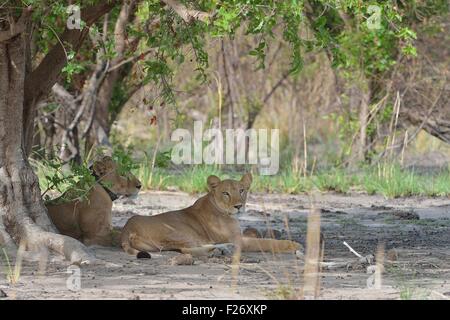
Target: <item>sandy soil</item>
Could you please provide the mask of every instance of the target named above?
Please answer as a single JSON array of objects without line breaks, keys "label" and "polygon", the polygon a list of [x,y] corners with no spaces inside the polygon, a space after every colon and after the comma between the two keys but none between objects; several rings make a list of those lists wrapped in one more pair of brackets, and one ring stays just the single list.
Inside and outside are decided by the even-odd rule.
[{"label": "sandy soil", "polygon": [[[308,211],[313,206],[321,209],[322,232],[325,238],[324,262],[341,263],[342,266],[322,270],[320,277],[320,299],[450,299],[450,199],[415,198],[387,200],[381,197],[356,194],[346,196],[331,194],[299,195],[252,194],[248,201],[246,213],[239,217],[243,228],[250,226],[262,229],[269,227],[281,231],[281,238],[289,237],[284,220],[288,218],[290,237],[304,244]],[[284,298],[292,296],[302,285],[303,260],[292,255],[246,254],[242,257],[238,276],[235,277],[229,258],[208,258],[196,259],[193,266],[171,266],[170,259],[178,253],[167,252],[153,255],[151,260],[137,259],[115,248],[91,247],[96,256],[108,263],[81,267],[81,290],[71,291],[66,287],[69,276],[67,270],[68,264],[57,257],[53,257],[46,266],[45,274],[40,274],[37,263],[24,263],[18,282],[11,286],[6,279],[6,266],[2,256],[0,270],[0,300],[5,293],[7,299],[239,299],[251,299]],[[114,206],[113,221],[114,226],[123,226],[127,219],[136,214],[149,215],[190,205],[198,197],[178,192],[145,192],[134,200],[117,200]],[[397,257],[394,261],[385,260],[381,289],[368,288],[366,268],[357,263],[357,259],[343,244],[344,240],[362,255],[375,254],[379,244],[384,243],[386,253],[393,254],[395,249]]]}]

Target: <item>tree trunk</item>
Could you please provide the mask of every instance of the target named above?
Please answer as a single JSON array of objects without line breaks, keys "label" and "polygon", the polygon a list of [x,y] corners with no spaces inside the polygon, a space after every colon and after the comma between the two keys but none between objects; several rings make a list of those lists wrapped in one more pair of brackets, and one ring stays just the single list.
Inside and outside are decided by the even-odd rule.
[{"label": "tree trunk", "polygon": [[[111,114],[109,109],[112,99],[115,85],[122,82],[127,74],[123,69],[127,66],[117,67],[124,59],[127,48],[131,46],[128,40],[127,29],[127,25],[133,20],[136,1],[134,0],[123,3],[114,29],[115,49],[116,56],[110,62],[110,66],[112,70],[108,71],[103,82],[99,88],[96,101],[95,116],[92,129],[88,141],[88,148],[97,145],[104,146],[111,148],[109,136],[113,119],[121,110],[116,110],[116,115]],[[108,33],[107,23],[104,26],[104,36]],[[139,41],[133,41],[133,46],[137,46]],[[97,63],[101,63],[102,56]]]},{"label": "tree trunk", "polygon": [[367,160],[368,149],[367,147],[368,143],[367,138],[367,130],[369,114],[369,108],[370,92],[367,90],[363,90],[361,93],[360,107],[359,112],[360,131],[359,135],[358,154],[358,160],[362,162]]},{"label": "tree trunk", "polygon": [[[17,243],[24,243],[27,249],[31,251],[39,251],[43,248],[48,248],[61,254],[73,263],[82,263],[94,259],[88,252],[86,247],[75,239],[57,234],[54,226],[48,217],[47,212],[42,200],[37,177],[29,164],[25,150],[24,123],[25,52],[25,35],[22,33],[0,41],[0,245],[5,247],[13,254]],[[19,22],[25,14],[24,12]]]}]

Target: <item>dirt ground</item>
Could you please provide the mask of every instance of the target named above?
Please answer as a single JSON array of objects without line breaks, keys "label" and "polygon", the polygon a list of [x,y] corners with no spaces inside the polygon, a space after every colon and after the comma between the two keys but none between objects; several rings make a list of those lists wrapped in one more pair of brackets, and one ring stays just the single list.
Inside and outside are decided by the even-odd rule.
[{"label": "dirt ground", "polygon": [[[281,231],[281,238],[291,237],[305,245],[307,217],[312,206],[322,209],[321,220],[322,232],[325,239],[324,261],[330,268],[324,267],[320,275],[320,299],[450,299],[450,199],[436,198],[414,198],[387,200],[382,197],[354,194],[345,196],[333,194],[297,195],[253,194],[249,197],[245,214],[239,216],[242,227],[252,226],[261,229],[270,228]],[[302,286],[304,261],[292,254],[277,255],[257,253],[243,255],[238,275],[234,272],[230,259],[225,257],[196,259],[193,266],[172,266],[169,261],[178,253],[166,252],[152,255],[151,259],[137,259],[115,248],[91,247],[97,257],[108,263],[98,265],[83,266],[81,270],[81,289],[77,291],[68,290],[67,283],[70,276],[67,272],[68,264],[57,257],[50,258],[44,274],[40,274],[37,263],[24,263],[19,280],[13,286],[7,282],[5,261],[2,255],[0,270],[0,299],[28,299],[277,299],[293,297]],[[116,201],[113,210],[113,225],[122,227],[127,219],[136,214],[149,215],[190,205],[199,197],[177,192],[143,192],[134,200],[125,199]],[[376,254],[378,245],[383,243],[386,255],[382,277],[381,289],[367,287],[368,276],[366,266],[359,265],[357,257],[343,244],[344,240],[361,255]],[[289,224],[287,229],[285,222],[287,217]]]}]

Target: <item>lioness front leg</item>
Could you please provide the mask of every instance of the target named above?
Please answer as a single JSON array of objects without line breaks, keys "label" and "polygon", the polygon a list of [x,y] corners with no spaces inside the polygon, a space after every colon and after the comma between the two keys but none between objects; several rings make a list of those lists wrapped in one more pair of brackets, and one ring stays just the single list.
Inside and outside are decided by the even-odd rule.
[{"label": "lioness front leg", "polygon": [[279,253],[294,252],[300,249],[301,245],[295,241],[286,240],[265,239],[246,237],[242,237],[241,242],[241,247],[242,251],[247,252],[270,252]]}]

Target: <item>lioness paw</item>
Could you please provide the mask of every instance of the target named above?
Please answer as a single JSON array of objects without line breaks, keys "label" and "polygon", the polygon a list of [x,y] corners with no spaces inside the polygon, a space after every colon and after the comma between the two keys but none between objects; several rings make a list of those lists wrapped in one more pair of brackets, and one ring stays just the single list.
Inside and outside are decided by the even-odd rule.
[{"label": "lioness paw", "polygon": [[235,245],[231,243],[226,243],[224,244],[219,244],[215,245],[215,248],[209,253],[209,257],[231,256],[234,254],[235,249]]}]

